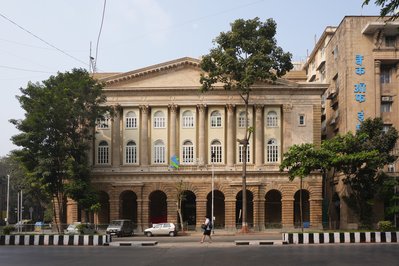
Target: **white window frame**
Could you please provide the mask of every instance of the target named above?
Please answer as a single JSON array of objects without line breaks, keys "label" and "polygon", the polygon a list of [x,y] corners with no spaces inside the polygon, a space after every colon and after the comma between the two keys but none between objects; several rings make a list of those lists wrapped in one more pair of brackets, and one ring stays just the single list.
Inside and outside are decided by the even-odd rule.
[{"label": "white window frame", "polygon": [[211,113],[211,128],[218,128],[222,127],[222,116],[220,112],[221,111],[216,110]]},{"label": "white window frame", "polygon": [[381,112],[392,112],[392,102],[381,102]]},{"label": "white window frame", "polygon": [[298,117],[298,125],[301,126],[306,126],[306,115],[304,114],[299,114]]},{"label": "white window frame", "polygon": [[383,84],[390,84],[391,82],[391,69],[389,68],[381,68],[380,73],[380,83]]},{"label": "white window frame", "polygon": [[[241,111],[239,114],[238,119],[238,127],[241,128],[246,128],[245,123],[245,111]],[[250,121],[249,123],[250,119],[248,115],[247,125],[249,126],[250,125]]]},{"label": "white window frame", "polygon": [[105,141],[100,141],[98,145],[97,154],[97,163],[100,164],[109,164],[109,146],[107,142]]},{"label": "white window frame", "polygon": [[387,171],[388,173],[392,173],[396,172],[395,165],[394,163],[390,163],[392,164],[388,164],[387,167]]},{"label": "white window frame", "polygon": [[126,146],[125,151],[125,163],[128,164],[136,164],[137,162],[137,146],[135,142],[133,141],[129,141]]},{"label": "white window frame", "polygon": [[162,140],[158,140],[154,142],[154,159],[153,163],[156,164],[165,164],[166,162],[165,156],[166,152],[166,148],[164,143]]},{"label": "white window frame", "polygon": [[182,163],[189,164],[195,163],[194,162],[194,146],[192,142],[188,140],[184,142],[182,146]]},{"label": "white window frame", "polygon": [[272,138],[267,141],[266,156],[266,162],[269,163],[275,163],[279,161],[279,147],[276,139]]},{"label": "white window frame", "polygon": [[155,111],[154,118],[154,128],[165,128],[166,126],[166,122],[165,115],[163,111],[157,111],[156,113]]},{"label": "white window frame", "polygon": [[109,120],[110,120],[108,116],[104,116],[103,118],[98,118],[96,124],[97,124],[97,128],[102,129],[109,129]]},{"label": "white window frame", "polygon": [[187,110],[185,111],[184,111],[182,116],[183,120],[183,128],[194,128],[194,117],[192,111],[188,110]]},{"label": "white window frame", "polygon": [[126,129],[133,129],[137,128],[137,117],[135,112],[133,111],[129,111],[128,113],[127,111],[126,118],[126,126],[125,124]]},{"label": "white window frame", "polygon": [[[222,154],[223,150],[222,149],[222,145],[220,141],[219,140],[215,140],[213,141],[212,141],[210,149],[211,153],[210,159],[211,163],[222,163]],[[216,155],[213,158],[212,154]]]},{"label": "white window frame", "polygon": [[[243,144],[239,144],[239,163],[243,163]],[[247,148],[247,163],[251,162],[250,161],[250,146],[248,143]]]},{"label": "white window frame", "polygon": [[267,114],[266,119],[266,123],[267,127],[278,127],[278,115],[276,111],[269,111]]}]

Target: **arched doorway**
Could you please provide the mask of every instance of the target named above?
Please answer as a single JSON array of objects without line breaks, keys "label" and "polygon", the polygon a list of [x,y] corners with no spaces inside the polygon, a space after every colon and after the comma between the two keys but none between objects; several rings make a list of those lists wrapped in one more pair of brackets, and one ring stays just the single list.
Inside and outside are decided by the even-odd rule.
[{"label": "arched doorway", "polygon": [[[309,192],[306,190],[302,190],[302,209],[304,226],[305,228],[308,224],[309,226],[310,218],[310,211]],[[299,227],[301,226],[300,211],[300,190],[299,190],[295,193],[294,198],[294,225],[295,227]]]},{"label": "arched doorway", "polygon": [[167,197],[165,193],[159,190],[152,192],[149,196],[149,222],[152,223],[160,223],[167,222]]},{"label": "arched doorway", "polygon": [[135,193],[131,191],[125,191],[121,193],[120,198],[120,210],[119,215],[121,219],[131,219],[135,227],[137,227],[137,197]]},{"label": "arched doorway", "polygon": [[[246,205],[247,215],[247,223],[249,227],[253,227],[253,195],[251,191],[247,190],[246,193],[247,207]],[[242,205],[243,207],[242,199],[242,192],[241,190],[238,194],[237,192],[236,201],[236,224],[237,228],[241,228],[242,224]]]},{"label": "arched doorway", "polygon": [[281,200],[282,198],[281,193],[277,190],[270,190],[265,196],[265,227],[268,228],[281,228],[282,224],[281,225],[282,219],[282,204]]},{"label": "arched doorway", "polygon": [[189,230],[193,230],[195,229],[196,219],[196,198],[195,194],[191,191],[186,190],[183,193],[182,207],[181,205],[182,210],[183,222],[187,224],[187,229]]},{"label": "arched doorway", "polygon": [[[225,226],[225,201],[224,203],[225,198],[223,193],[219,190],[214,190],[214,218],[215,216],[214,224],[214,228],[224,228]],[[211,218],[212,206],[212,192],[209,192],[207,196],[207,210],[206,215]],[[204,219],[204,217],[200,217],[200,219]]]},{"label": "arched doorway", "polygon": [[100,227],[104,227],[110,223],[110,211],[109,196],[106,192],[102,191],[100,191],[98,196],[99,196],[100,209],[98,213],[98,220],[97,222]]}]

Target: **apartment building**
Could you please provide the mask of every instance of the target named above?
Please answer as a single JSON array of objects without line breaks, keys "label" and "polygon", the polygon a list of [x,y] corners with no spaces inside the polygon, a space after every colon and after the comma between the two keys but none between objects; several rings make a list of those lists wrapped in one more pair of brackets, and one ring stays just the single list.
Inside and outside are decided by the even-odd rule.
[{"label": "apartment building", "polygon": [[[327,27],[312,51],[304,68],[306,70],[308,82],[320,82],[330,84],[322,99],[322,139],[330,138],[338,134],[344,134],[349,131],[355,132],[365,118],[382,117],[386,130],[392,126],[399,129],[398,81],[399,43],[398,34],[399,21],[387,22],[386,19],[375,16],[346,16],[337,27]],[[354,216],[341,199],[346,192],[345,188],[338,177],[333,180],[328,180],[334,200],[331,214],[331,218],[336,225],[342,228],[357,228],[357,222]],[[387,166],[388,172],[396,172],[398,165],[397,163]],[[383,206],[376,206],[379,218],[383,217]]]}]

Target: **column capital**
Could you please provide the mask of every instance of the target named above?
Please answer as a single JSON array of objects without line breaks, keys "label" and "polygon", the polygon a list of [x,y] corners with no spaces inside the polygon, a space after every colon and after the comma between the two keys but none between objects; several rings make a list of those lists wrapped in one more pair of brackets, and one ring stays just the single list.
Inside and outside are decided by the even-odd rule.
[{"label": "column capital", "polygon": [[226,104],[226,109],[227,107],[228,112],[233,112],[235,107],[235,105],[233,104]]},{"label": "column capital", "polygon": [[255,107],[255,112],[257,113],[261,113],[263,110],[264,105],[256,104]]},{"label": "column capital", "polygon": [[197,107],[198,110],[203,113],[205,112],[207,105],[203,104],[198,104]]},{"label": "column capital", "polygon": [[169,104],[168,106],[170,110],[172,113],[176,113],[179,107],[177,104]]},{"label": "column capital", "polygon": [[374,66],[377,70],[377,68],[380,69],[381,63],[381,61],[379,60],[375,60],[374,62]]},{"label": "column capital", "polygon": [[143,114],[148,114],[148,113],[150,109],[151,108],[147,105],[140,105],[139,108]]}]

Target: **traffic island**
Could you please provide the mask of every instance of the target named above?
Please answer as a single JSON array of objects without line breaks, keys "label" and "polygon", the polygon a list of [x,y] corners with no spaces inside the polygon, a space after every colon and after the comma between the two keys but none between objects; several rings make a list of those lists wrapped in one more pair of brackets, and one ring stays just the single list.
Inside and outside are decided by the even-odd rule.
[{"label": "traffic island", "polygon": [[289,244],[315,244],[338,243],[398,243],[399,237],[399,232],[332,232],[328,233],[282,233],[283,241],[285,241]]}]

